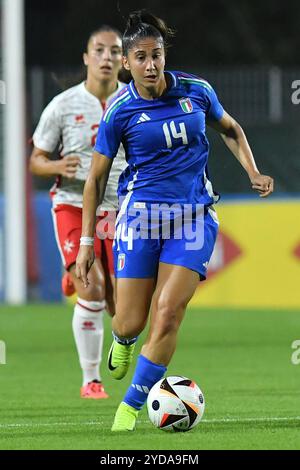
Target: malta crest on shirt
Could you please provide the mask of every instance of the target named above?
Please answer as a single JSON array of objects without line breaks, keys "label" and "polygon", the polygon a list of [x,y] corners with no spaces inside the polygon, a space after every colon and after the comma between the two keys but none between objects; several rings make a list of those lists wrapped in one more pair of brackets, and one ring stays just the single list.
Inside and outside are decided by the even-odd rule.
[{"label": "malta crest on shirt", "polygon": [[64,243],[63,250],[68,254],[70,254],[73,250],[74,247],[75,249],[75,246],[72,240],[68,240],[68,239],[64,241]]},{"label": "malta crest on shirt", "polygon": [[118,257],[117,270],[120,271],[124,269],[125,263],[125,254],[119,254]]},{"label": "malta crest on shirt", "polygon": [[191,101],[190,98],[182,98],[178,100],[180,101],[179,102],[183,111],[186,113],[191,113],[193,110],[193,106]]}]

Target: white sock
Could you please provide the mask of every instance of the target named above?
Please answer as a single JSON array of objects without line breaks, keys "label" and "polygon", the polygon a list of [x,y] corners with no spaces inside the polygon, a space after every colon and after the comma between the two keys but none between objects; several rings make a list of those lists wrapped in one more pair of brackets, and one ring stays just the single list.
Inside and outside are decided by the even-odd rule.
[{"label": "white sock", "polygon": [[83,386],[94,380],[102,381],[101,380],[99,369],[102,356],[103,338],[104,334],[103,323],[103,311],[106,305],[105,301],[100,302],[92,301],[88,301],[78,298],[77,303],[74,308],[74,312],[72,326],[80,363],[83,373]]}]

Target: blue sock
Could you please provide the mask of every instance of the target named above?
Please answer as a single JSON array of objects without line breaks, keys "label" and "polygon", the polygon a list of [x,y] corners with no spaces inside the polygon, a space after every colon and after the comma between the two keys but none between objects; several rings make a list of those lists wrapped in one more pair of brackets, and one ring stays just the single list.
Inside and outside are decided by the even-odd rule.
[{"label": "blue sock", "polygon": [[165,366],[156,364],[152,362],[141,354],[138,358],[137,364],[131,386],[129,387],[123,400],[123,401],[136,409],[140,410],[146,401],[149,392],[153,385],[163,377],[167,369]]}]

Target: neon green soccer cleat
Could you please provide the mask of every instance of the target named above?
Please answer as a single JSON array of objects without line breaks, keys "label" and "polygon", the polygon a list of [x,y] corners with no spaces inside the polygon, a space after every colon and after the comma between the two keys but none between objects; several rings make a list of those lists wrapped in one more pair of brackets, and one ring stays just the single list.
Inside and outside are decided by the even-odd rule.
[{"label": "neon green soccer cleat", "polygon": [[139,412],[140,411],[136,409],[123,402],[122,401],[116,412],[114,422],[112,426],[111,431],[116,432],[130,431],[134,431],[137,417]]},{"label": "neon green soccer cleat", "polygon": [[132,362],[134,349],[135,347],[135,343],[128,345],[123,345],[114,340],[110,349],[108,357],[108,366],[110,373],[112,377],[118,380],[122,379],[126,374],[128,370],[130,363]]}]

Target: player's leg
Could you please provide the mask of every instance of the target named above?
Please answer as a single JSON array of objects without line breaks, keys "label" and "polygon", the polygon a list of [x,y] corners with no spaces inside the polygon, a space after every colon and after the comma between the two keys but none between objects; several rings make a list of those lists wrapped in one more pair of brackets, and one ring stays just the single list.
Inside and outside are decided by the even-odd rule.
[{"label": "player's leg", "polygon": [[115,379],[122,379],[126,374],[133,357],[134,348],[138,336],[143,330],[147,322],[152,296],[155,284],[155,279],[140,279],[120,278],[116,280],[116,313],[112,320],[112,329],[114,339],[108,357],[108,367],[111,374]]},{"label": "player's leg", "polygon": [[199,283],[199,274],[182,266],[160,263],[158,279],[156,289],[153,296],[149,334],[141,350],[141,354],[154,363],[168,366],[176,347],[177,334],[185,313],[187,305],[194,293]]},{"label": "player's leg", "polygon": [[113,241],[111,238],[107,238],[101,241],[101,263],[103,268],[103,272],[105,285],[105,292],[106,304],[107,310],[112,318],[115,314],[115,282],[114,267],[113,252],[112,247]]},{"label": "player's leg", "polygon": [[112,318],[115,314],[115,276],[106,272],[104,274],[105,278],[106,296],[106,307],[107,311]]},{"label": "player's leg", "polygon": [[190,245],[191,240],[189,236],[187,241],[183,236],[180,240],[174,237],[165,241],[160,256],[160,261],[156,288],[153,296],[151,308],[151,320],[149,333],[138,360],[132,383],[117,411],[112,429],[114,431],[120,431],[133,430],[138,412],[145,402],[149,391],[156,382],[162,378],[170,361],[175,349],[178,330],[185,313],[186,307],[198,284],[200,278],[205,280],[207,265],[212,253],[216,238],[218,226],[216,215],[209,210],[204,210],[204,218],[200,217],[191,220],[193,233],[199,236],[199,231],[203,230],[202,236],[194,244]]},{"label": "player's leg", "polygon": [[171,265],[160,263],[156,288],[153,296],[151,308],[151,317],[150,330],[146,341],[139,356],[132,382],[126,393],[124,398],[117,411],[112,429],[114,431],[122,431],[133,430],[138,413],[146,401],[149,391],[156,382],[162,378],[175,349],[177,333],[185,312],[186,307],[194,292],[199,282],[199,274],[181,266]]},{"label": "player's leg", "polygon": [[[149,310],[150,302],[152,296],[154,283],[152,279],[143,279],[138,284],[136,279],[127,281],[121,278],[117,284],[114,275],[114,263],[112,249],[112,242],[111,238],[105,238],[102,243],[102,263],[104,271],[106,292],[106,300],[111,316],[114,317],[116,313],[115,302],[116,304],[117,288],[120,294],[119,297],[126,298],[127,301],[119,304],[118,313],[112,322],[113,334],[114,339],[108,355],[108,367],[111,374],[115,379],[122,379],[126,374],[129,366],[132,361],[137,335],[143,330],[147,320]],[[139,296],[136,296],[136,292],[143,289]],[[122,295],[124,290],[127,295]]]},{"label": "player's leg", "polygon": [[112,327],[114,339],[108,357],[108,365],[111,375],[116,379],[122,379],[126,374],[132,358],[137,337],[146,325],[153,292],[155,287],[160,251],[160,245],[158,240],[145,239],[139,236],[135,237],[133,231],[130,227],[131,222],[135,222],[135,217],[131,215],[130,210],[121,209],[116,225],[116,234],[113,249],[116,280],[115,289],[116,313],[112,320]]},{"label": "player's leg", "polygon": [[[200,280],[204,280],[206,276],[207,266],[212,254],[216,239],[218,228],[217,215],[210,209],[202,208],[197,215],[187,222],[188,226],[184,225],[185,233],[189,234],[188,239],[184,236],[180,239],[173,238],[165,242],[160,258],[160,262],[157,286],[153,297],[152,306],[151,323],[148,337],[142,349],[142,354],[155,363],[168,365],[175,350],[177,333],[185,312],[186,307],[194,292]],[[195,235],[194,240],[190,238],[191,233]]]},{"label": "player's leg", "polygon": [[84,398],[106,398],[107,396],[103,388],[100,371],[102,356],[104,334],[103,319],[106,306],[104,276],[100,260],[96,259],[89,273],[89,285],[86,289],[76,277],[75,272],[75,264],[70,269],[70,274],[78,295],[77,301],[75,306],[72,324],[74,337],[78,354],[79,360],[83,375],[83,384],[81,390],[81,396]]},{"label": "player's leg", "polygon": [[[100,261],[96,261],[93,266],[89,275],[90,283],[89,287],[85,290],[75,275],[75,264],[78,251],[81,231],[81,219],[82,213],[80,208],[66,205],[57,206],[52,212],[55,231],[58,247],[61,254],[63,263],[70,276],[78,294],[77,302],[74,308],[73,322],[72,322],[74,337],[78,353],[83,375],[83,385],[81,391],[81,396],[88,398],[104,398],[108,396],[103,389],[99,369],[101,358],[103,339],[103,313],[105,309],[105,286],[103,272]],[[95,240],[95,252],[99,251],[98,244],[99,240]]]}]

